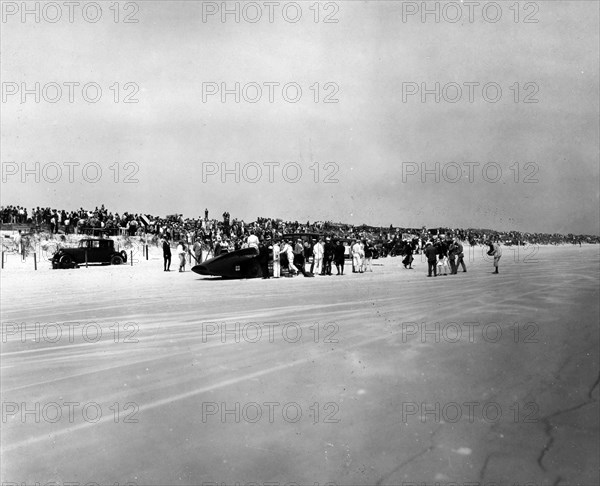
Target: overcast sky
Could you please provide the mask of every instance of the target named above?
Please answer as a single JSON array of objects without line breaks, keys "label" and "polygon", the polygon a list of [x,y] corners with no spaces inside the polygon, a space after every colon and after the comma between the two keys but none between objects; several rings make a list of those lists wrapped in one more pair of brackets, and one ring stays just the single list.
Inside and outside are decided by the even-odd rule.
[{"label": "overcast sky", "polygon": [[[94,23],[85,20],[81,7],[75,7],[71,23],[68,8],[58,1],[62,17],[54,23],[58,10],[40,3],[40,23],[31,13],[22,20],[21,2],[4,2],[1,28],[2,71],[2,205],[49,206],[61,209],[92,208],[101,204],[116,212],[201,215],[207,207],[212,217],[227,211],[249,222],[262,215],[300,221],[333,220],[357,225],[484,227],[525,231],[600,233],[599,186],[599,4],[596,1],[481,2],[479,7],[454,1],[449,8],[442,3],[426,2],[440,11],[439,24],[431,13],[423,19],[420,12],[421,2],[361,1],[299,2],[300,9],[286,1],[273,7],[273,23],[266,3],[227,2],[230,9],[239,8],[240,21],[232,13],[221,19],[221,3],[143,1],[119,6],[119,22],[114,22],[113,2],[102,3],[102,17]],[[95,104],[84,99],[81,86],[96,82],[103,91]],[[221,98],[221,82],[231,91],[240,82],[240,103],[233,92]],[[40,163],[40,182],[34,173],[22,177],[22,164],[33,170]],[[21,88],[34,89],[40,83],[40,102]],[[54,83],[62,85],[62,97],[52,104],[47,99],[58,98]],[[220,92],[203,100],[203,91],[216,87]],[[72,104],[65,83],[81,83],[74,87]],[[248,101],[259,96],[254,83],[262,87],[262,97],[255,104]],[[88,100],[98,95],[91,84],[86,91]],[[95,8],[86,9],[87,20],[94,20]],[[422,101],[422,84],[432,91]],[[240,165],[239,183],[234,180],[237,161]],[[273,102],[264,83],[272,83]],[[440,99],[436,102],[435,86],[440,85]],[[126,14],[139,22],[124,23]],[[254,23],[258,6],[263,16]],[[138,103],[123,103],[125,95]],[[223,176],[221,164],[232,171]],[[119,83],[119,102],[113,100]],[[422,174],[422,164],[433,172]]]}]

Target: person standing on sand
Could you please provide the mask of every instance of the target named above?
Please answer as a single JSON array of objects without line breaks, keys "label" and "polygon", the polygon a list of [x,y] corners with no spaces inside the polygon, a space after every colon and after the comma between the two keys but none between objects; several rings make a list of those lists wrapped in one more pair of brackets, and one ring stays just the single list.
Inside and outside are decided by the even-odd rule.
[{"label": "person standing on sand", "polygon": [[183,241],[179,241],[176,251],[179,258],[179,272],[184,272],[185,270],[185,264],[186,250],[185,245]]},{"label": "person standing on sand", "polygon": [[293,252],[294,256],[294,263],[302,274],[304,275],[305,271],[304,248],[302,239],[298,238],[294,246]]},{"label": "person standing on sand", "polygon": [[342,241],[338,240],[335,248],[334,259],[337,272],[337,275],[344,275],[345,253],[345,248]]},{"label": "person standing on sand", "polygon": [[322,274],[322,269],[324,250],[322,238],[320,238],[313,247],[313,261],[311,267],[311,273],[318,274]]},{"label": "person standing on sand", "polygon": [[360,268],[360,273],[364,273],[366,271],[365,254],[365,249],[366,241],[364,240],[359,242],[359,255],[361,267]]},{"label": "person standing on sand", "polygon": [[202,242],[200,238],[197,238],[193,245],[192,250],[194,254],[196,260],[196,264],[198,264],[202,263]]},{"label": "person standing on sand", "polygon": [[413,253],[413,248],[409,241],[407,242],[404,247],[405,257],[402,262],[405,268],[409,269],[413,269],[412,264],[414,260]]},{"label": "person standing on sand", "polygon": [[359,240],[355,240],[357,241],[352,245],[351,250],[353,262],[353,273],[362,273],[362,263],[360,255],[361,255],[361,248]]},{"label": "person standing on sand", "polygon": [[294,264],[294,255],[293,250],[291,245],[291,241],[288,242],[284,242],[282,247],[281,252],[286,254],[288,262],[288,268],[289,272],[293,275],[298,275],[298,270]]},{"label": "person standing on sand", "polygon": [[276,278],[280,278],[280,249],[279,242],[275,241],[273,245],[273,277]]},{"label": "person standing on sand", "polygon": [[307,241],[305,241],[303,245],[304,247],[304,261],[307,265],[312,258],[310,274],[311,273],[312,275],[313,270],[312,270],[314,265],[313,248],[314,244],[312,238],[309,237]]},{"label": "person standing on sand", "polygon": [[262,277],[264,279],[270,279],[269,266],[269,262],[270,252],[272,248],[270,237],[268,237],[259,242],[259,253],[258,260],[260,265]]},{"label": "person standing on sand", "polygon": [[438,256],[438,260],[437,264],[438,270],[438,274],[441,275],[448,275],[448,257],[447,259],[448,248],[445,242],[444,243],[439,236],[434,246],[437,247],[436,249]]},{"label": "person standing on sand", "polygon": [[502,255],[502,251],[497,237],[494,242],[490,244],[490,250],[487,254],[494,257],[494,259],[493,264],[495,268],[494,274],[498,274],[499,272],[499,261]]},{"label": "person standing on sand", "polygon": [[433,276],[437,278],[437,267],[436,269],[437,252],[436,248],[433,246],[431,242],[427,242],[425,247],[424,253],[427,258],[428,264],[428,277],[432,277],[432,270],[433,272]]},{"label": "person standing on sand", "polygon": [[170,271],[171,257],[171,250],[169,241],[168,237],[165,236],[162,240],[163,257],[164,261],[164,271]]},{"label": "person standing on sand", "polygon": [[457,274],[457,267],[456,258],[458,254],[458,246],[456,243],[456,239],[453,237],[448,248],[448,260],[450,265],[451,275]]},{"label": "person standing on sand", "polygon": [[322,275],[326,275],[331,276],[332,267],[332,263],[334,256],[334,246],[332,242],[330,237],[326,237],[326,242],[324,246],[324,259]]},{"label": "person standing on sand", "polygon": [[457,239],[455,240],[457,247],[457,253],[456,270],[457,272],[459,266],[462,266],[463,272],[464,273],[468,272],[467,271],[466,266],[464,262],[464,249],[462,243]]},{"label": "person standing on sand", "polygon": [[365,271],[366,273],[367,269],[371,272],[372,272],[372,260],[374,253],[375,250],[371,240],[367,240],[366,245],[364,250],[365,252]]}]

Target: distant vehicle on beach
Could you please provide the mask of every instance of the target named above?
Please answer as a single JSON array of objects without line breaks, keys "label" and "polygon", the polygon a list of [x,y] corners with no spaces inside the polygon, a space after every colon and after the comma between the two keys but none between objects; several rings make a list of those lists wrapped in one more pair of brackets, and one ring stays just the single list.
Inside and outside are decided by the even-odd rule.
[{"label": "distant vehicle on beach", "polygon": [[125,251],[115,251],[114,245],[114,241],[110,239],[82,239],[77,248],[60,248],[52,257],[52,269],[65,268],[73,268],[85,263],[92,264],[106,264],[119,265],[127,261],[127,255]]},{"label": "distant vehicle on beach", "polygon": [[255,247],[251,247],[229,252],[223,253],[191,268],[193,272],[201,275],[212,276],[218,276],[226,278],[254,278],[263,277],[258,259],[259,251]]}]

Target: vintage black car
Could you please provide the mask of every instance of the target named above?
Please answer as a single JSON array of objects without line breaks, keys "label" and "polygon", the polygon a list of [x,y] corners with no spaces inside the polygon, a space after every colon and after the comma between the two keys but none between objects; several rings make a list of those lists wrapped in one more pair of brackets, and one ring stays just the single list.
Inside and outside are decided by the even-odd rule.
[{"label": "vintage black car", "polygon": [[61,248],[52,256],[52,268],[74,268],[81,264],[108,264],[119,265],[127,261],[127,255],[125,251],[115,251],[114,245],[114,241],[109,239],[82,239],[77,248]]}]

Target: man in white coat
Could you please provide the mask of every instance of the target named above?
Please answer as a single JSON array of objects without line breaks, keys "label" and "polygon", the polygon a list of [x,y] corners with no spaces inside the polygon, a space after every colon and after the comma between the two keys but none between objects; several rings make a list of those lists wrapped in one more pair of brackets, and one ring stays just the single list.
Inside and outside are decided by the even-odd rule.
[{"label": "man in white coat", "polygon": [[322,239],[318,240],[313,247],[313,264],[311,269],[311,273],[317,275],[321,274],[324,254],[324,249]]},{"label": "man in white coat", "polygon": [[353,274],[358,272],[362,273],[361,248],[359,241],[356,241],[352,246],[351,249],[353,261]]},{"label": "man in white coat", "polygon": [[298,274],[298,270],[296,266],[295,268],[294,261],[294,256],[293,249],[290,243],[283,241],[282,246],[281,253],[285,253],[287,257],[288,261],[288,270],[294,274]]},{"label": "man in white coat", "polygon": [[272,248],[273,248],[273,277],[275,278],[279,278],[280,276],[280,252],[281,250],[278,241],[275,241]]},{"label": "man in white coat", "polygon": [[365,242],[360,240],[359,245],[360,248],[359,253],[360,262],[361,264],[360,269],[360,273],[362,273],[366,272],[366,268],[365,247]]},{"label": "man in white coat", "polygon": [[248,237],[247,241],[248,247],[252,247],[258,249],[259,247],[259,239],[254,233],[254,231],[251,231],[251,233]]}]

